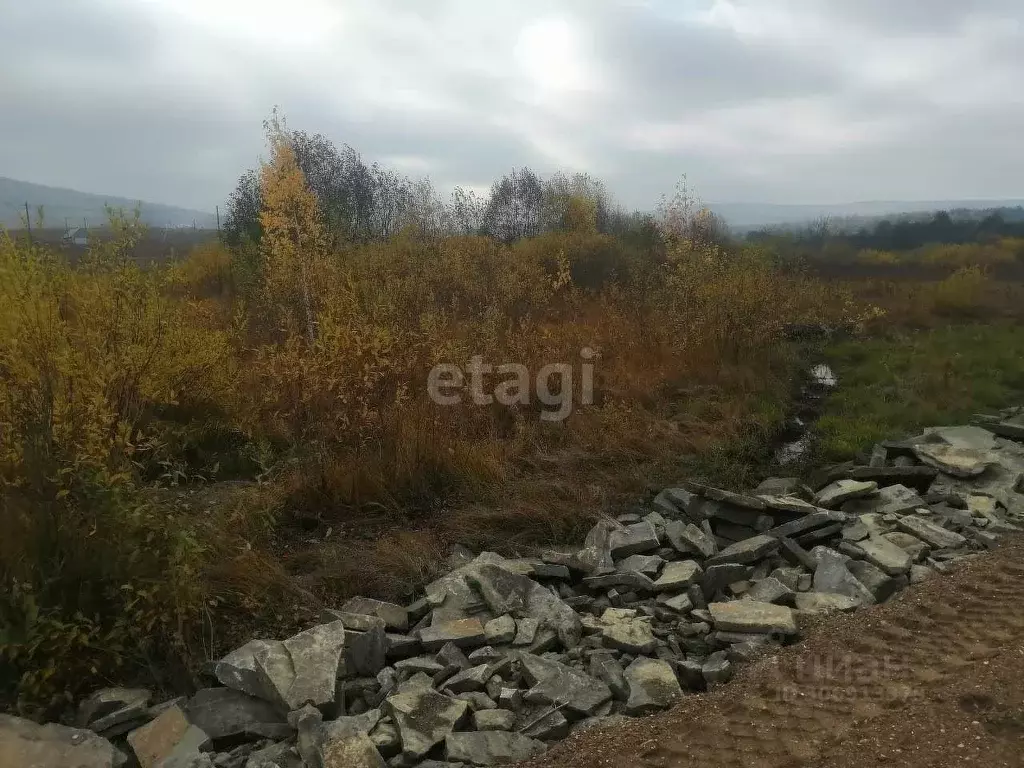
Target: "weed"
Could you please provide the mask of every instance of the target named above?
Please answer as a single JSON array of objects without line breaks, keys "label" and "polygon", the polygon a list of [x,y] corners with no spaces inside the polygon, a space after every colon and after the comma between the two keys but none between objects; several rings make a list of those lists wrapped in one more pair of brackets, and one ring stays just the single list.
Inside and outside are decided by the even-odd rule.
[{"label": "weed", "polygon": [[844,342],[829,349],[828,359],[838,376],[842,386],[827,401],[825,410],[816,427],[822,458],[845,461],[883,438],[915,433],[923,427],[943,423],[963,423],[975,412],[999,408],[1024,399],[1024,329],[1015,324],[979,324],[897,333],[878,338]]}]

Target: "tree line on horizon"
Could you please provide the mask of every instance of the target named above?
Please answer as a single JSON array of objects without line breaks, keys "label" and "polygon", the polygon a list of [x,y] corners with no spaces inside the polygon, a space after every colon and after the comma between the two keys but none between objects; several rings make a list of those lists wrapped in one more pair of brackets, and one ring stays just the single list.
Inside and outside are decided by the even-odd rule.
[{"label": "tree line on horizon", "polygon": [[751,241],[766,243],[782,239],[806,246],[846,245],[852,249],[897,252],[916,250],[931,245],[954,245],[994,243],[1005,238],[1024,238],[1024,207],[1003,207],[983,210],[959,209],[948,211],[944,210],[924,215],[889,216],[852,228],[827,217],[797,228],[765,228],[747,235]]},{"label": "tree line on horizon", "polygon": [[[548,232],[578,230],[584,222],[598,233],[625,238],[639,243],[655,241],[659,219],[667,209],[679,207],[681,198],[688,209],[700,209],[700,204],[682,184],[670,202],[664,198],[658,212],[631,211],[616,203],[603,182],[586,173],[555,173],[545,178],[527,166],[514,168],[493,183],[486,197],[459,186],[444,201],[429,179],[414,179],[374,162],[368,164],[356,150],[344,143],[339,147],[323,135],[284,129],[308,187],[317,199],[324,228],[333,246],[380,241],[410,229],[431,236],[483,235],[504,243],[513,243]],[[264,206],[258,167],[244,172],[227,202],[224,224],[225,240],[231,247],[260,243],[264,234],[259,215]],[[725,224],[708,212],[700,218],[704,240],[722,238]]]}]

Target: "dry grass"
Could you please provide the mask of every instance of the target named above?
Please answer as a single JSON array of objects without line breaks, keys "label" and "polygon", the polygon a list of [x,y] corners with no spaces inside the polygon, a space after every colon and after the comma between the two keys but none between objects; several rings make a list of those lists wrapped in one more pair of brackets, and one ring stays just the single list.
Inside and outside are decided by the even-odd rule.
[{"label": "dry grass", "polygon": [[[276,635],[311,618],[322,603],[353,592],[399,595],[432,576],[452,542],[524,552],[541,543],[573,539],[596,513],[639,496],[649,484],[701,473],[741,478],[744,460],[727,447],[758,441],[778,425],[796,361],[786,335],[790,324],[852,324],[864,318],[847,293],[816,280],[779,271],[766,252],[666,237],[645,250],[596,232],[585,215],[574,228],[506,246],[482,237],[426,238],[411,231],[385,242],[329,251],[295,160],[280,146],[264,171],[265,239],[259,251],[202,246],[186,261],[142,270],[126,256],[141,230],[122,220],[116,237],[74,268],[44,250],[0,242],[0,429],[7,438],[0,460],[5,538],[0,554],[4,593],[0,655],[8,662],[0,682],[3,696],[24,706],[59,707],[97,679],[147,678],[153,669],[188,668],[259,626]],[[427,395],[428,372],[438,363],[515,362],[534,374],[549,363],[573,364],[575,403],[581,402],[580,351],[596,349],[594,402],[563,421],[545,421],[535,392],[527,404],[438,406]],[[67,652],[93,673],[57,666]]]},{"label": "dry grass", "polygon": [[959,321],[974,320],[1019,321],[1024,317],[1024,282],[999,279],[977,266],[960,269],[941,279],[914,279],[913,275],[905,275],[899,280],[872,279],[843,281],[842,285],[861,302],[877,307],[882,310],[875,319],[867,324],[871,331],[883,331],[895,328],[935,328]]}]

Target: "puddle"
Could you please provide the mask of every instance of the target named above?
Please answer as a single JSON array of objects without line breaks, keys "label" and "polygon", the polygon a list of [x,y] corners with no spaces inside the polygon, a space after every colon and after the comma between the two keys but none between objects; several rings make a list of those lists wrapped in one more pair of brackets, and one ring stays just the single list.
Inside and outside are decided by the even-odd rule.
[{"label": "puddle", "polygon": [[832,369],[826,364],[818,364],[811,369],[810,374],[812,380],[814,384],[825,388],[832,389],[838,386],[838,380]]},{"label": "puddle", "polygon": [[799,460],[806,455],[810,448],[810,436],[806,434],[797,440],[790,442],[784,444],[775,451],[775,461],[780,465],[785,465],[793,463]]},{"label": "puddle", "polygon": [[792,419],[791,424],[798,425],[797,431],[789,430],[785,436],[789,439],[775,451],[775,460],[780,466],[797,462],[807,455],[811,447],[811,439],[810,430],[817,419],[824,392],[834,389],[838,386],[838,378],[830,366],[821,362],[809,370],[810,385],[803,389],[800,400],[795,406],[800,415]]}]

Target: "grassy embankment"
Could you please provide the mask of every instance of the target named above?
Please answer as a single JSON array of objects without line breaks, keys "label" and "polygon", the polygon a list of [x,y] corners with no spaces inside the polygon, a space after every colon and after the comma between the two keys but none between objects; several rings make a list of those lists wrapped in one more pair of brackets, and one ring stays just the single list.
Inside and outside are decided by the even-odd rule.
[{"label": "grassy embankment", "polygon": [[831,261],[825,253],[811,263],[811,272],[825,279],[841,283],[860,301],[880,308],[883,313],[867,325],[863,337],[841,341],[823,351],[840,379],[840,388],[828,399],[815,430],[816,445],[810,461],[839,461],[852,459],[879,440],[914,434],[923,427],[943,423],[966,423],[973,413],[1024,403],[1024,249],[1020,238],[996,237],[977,243],[924,246],[901,252],[864,251],[856,256],[856,270],[841,259]]},{"label": "grassy embankment", "polygon": [[973,323],[891,333],[872,338],[847,341],[829,348],[826,356],[840,378],[841,388],[830,397],[816,428],[821,459],[839,461],[849,459],[879,440],[914,434],[926,426],[967,423],[972,414],[1024,403],[1024,326],[999,320],[990,324]]}]

